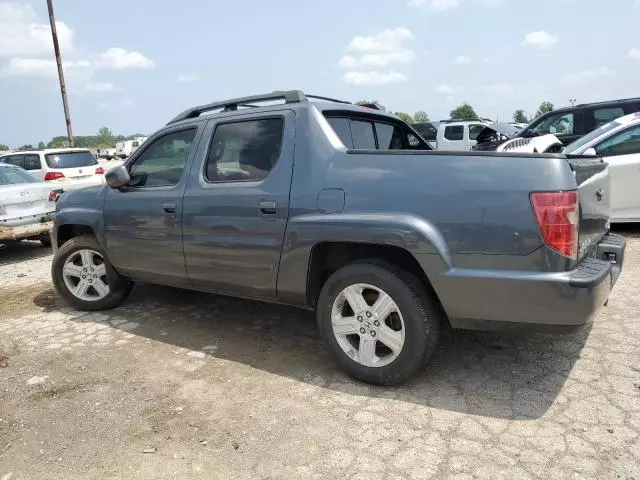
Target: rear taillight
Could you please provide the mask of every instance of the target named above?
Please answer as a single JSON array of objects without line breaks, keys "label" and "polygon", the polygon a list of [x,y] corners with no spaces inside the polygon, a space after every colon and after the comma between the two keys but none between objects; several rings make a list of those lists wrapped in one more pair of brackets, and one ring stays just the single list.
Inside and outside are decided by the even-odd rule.
[{"label": "rear taillight", "polygon": [[98,167],[95,171],[95,174],[98,175],[103,175],[104,173],[104,169],[102,167]]},{"label": "rear taillight", "polygon": [[49,195],[49,201],[52,202],[56,202],[58,199],[60,195],[61,191],[57,190],[53,190],[55,191],[51,191]]},{"label": "rear taillight", "polygon": [[45,174],[44,181],[50,181],[60,179],[65,177],[65,175],[61,172],[50,171]]},{"label": "rear taillight", "polygon": [[545,243],[550,247],[569,258],[576,259],[578,244],[578,230],[579,212],[578,195],[576,191],[567,192],[535,192],[530,195],[532,206]]}]

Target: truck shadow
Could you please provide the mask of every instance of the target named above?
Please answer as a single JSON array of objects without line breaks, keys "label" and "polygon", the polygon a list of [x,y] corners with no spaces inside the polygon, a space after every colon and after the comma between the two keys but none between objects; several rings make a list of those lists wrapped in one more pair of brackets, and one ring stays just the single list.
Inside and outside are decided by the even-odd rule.
[{"label": "truck shadow", "polygon": [[43,247],[40,242],[30,241],[20,241],[22,242],[9,243],[3,246],[0,246],[0,266],[15,264],[30,260],[33,260],[52,255],[52,249],[49,247]]},{"label": "truck shadow", "polygon": [[[321,343],[312,313],[291,308],[150,285],[138,285],[127,302],[119,308],[107,313],[111,319],[119,320],[130,329],[130,321],[139,324],[131,333],[160,342],[204,353],[213,357],[240,363],[268,372],[326,388],[356,395],[390,398],[405,402],[463,413],[510,419],[531,419],[541,417],[553,403],[577,359],[589,333],[588,329],[569,335],[537,335],[460,332],[446,332],[430,366],[413,381],[398,387],[373,387],[354,380],[337,370]],[[35,298],[36,305],[51,310],[60,308],[60,300],[50,291]],[[79,316],[74,321],[87,321],[87,317]]]}]

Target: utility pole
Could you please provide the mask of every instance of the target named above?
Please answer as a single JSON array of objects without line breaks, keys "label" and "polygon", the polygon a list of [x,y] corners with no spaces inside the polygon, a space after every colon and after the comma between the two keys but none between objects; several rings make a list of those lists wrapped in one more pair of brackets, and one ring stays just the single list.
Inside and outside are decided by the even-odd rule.
[{"label": "utility pole", "polygon": [[68,138],[70,147],[74,147],[74,142],[69,109],[68,105],[66,89],[62,64],[58,40],[53,9],[52,0],[47,0],[49,16],[51,28],[54,50],[57,66],[60,87],[63,103]]}]

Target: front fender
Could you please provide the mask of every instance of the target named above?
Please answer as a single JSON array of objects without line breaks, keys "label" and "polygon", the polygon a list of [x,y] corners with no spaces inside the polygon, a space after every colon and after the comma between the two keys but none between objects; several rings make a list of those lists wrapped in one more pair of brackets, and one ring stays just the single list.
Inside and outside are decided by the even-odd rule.
[{"label": "front fender", "polygon": [[435,226],[426,220],[416,216],[404,213],[374,213],[358,214],[341,213],[337,214],[318,214],[302,215],[290,219],[285,236],[279,270],[277,287],[278,297],[284,301],[299,304],[306,304],[307,275],[313,248],[320,243],[331,242],[357,243],[375,245],[383,245],[399,247],[411,253],[422,267],[429,278],[448,270],[452,267],[451,253],[444,238]]},{"label": "front fender", "polygon": [[98,241],[103,248],[105,247],[104,238],[104,225],[102,212],[104,200],[104,188],[98,188],[93,187],[70,192],[65,192],[60,198],[56,206],[56,214],[54,222],[54,226],[51,233],[53,249],[57,251],[59,233],[60,229],[67,225],[81,226],[90,228],[95,234]]}]

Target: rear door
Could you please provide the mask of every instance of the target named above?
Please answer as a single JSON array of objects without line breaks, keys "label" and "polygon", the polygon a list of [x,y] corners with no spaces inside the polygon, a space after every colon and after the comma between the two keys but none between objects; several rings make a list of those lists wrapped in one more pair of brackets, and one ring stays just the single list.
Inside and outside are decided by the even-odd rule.
[{"label": "rear door", "polygon": [[289,212],[289,196],[294,158],[295,114],[288,109],[259,115],[210,120],[205,132],[209,147],[203,150],[194,163],[184,198],[183,221],[184,250],[189,279],[196,288],[264,298],[276,297],[276,286],[281,250]]},{"label": "rear door", "polygon": [[181,225],[184,193],[189,169],[205,124],[204,119],[198,123],[167,128],[158,133],[125,165],[132,180],[127,188],[107,190],[103,209],[105,243],[108,256],[113,265],[127,275],[137,279],[185,287],[189,284],[186,272],[182,241],[182,230]]}]

